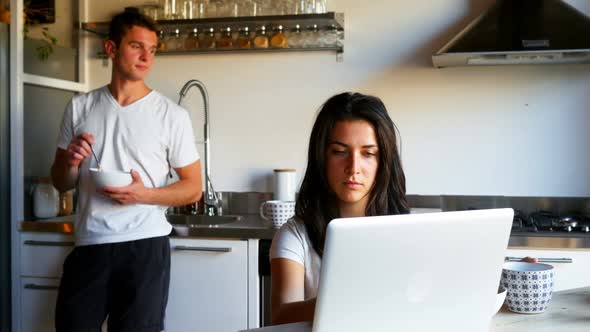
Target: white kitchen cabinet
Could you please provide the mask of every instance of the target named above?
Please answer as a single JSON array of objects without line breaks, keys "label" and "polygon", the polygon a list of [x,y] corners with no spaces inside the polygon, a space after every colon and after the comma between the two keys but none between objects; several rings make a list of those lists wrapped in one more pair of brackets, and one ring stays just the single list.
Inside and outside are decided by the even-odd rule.
[{"label": "white kitchen cabinet", "polygon": [[[166,332],[201,331],[211,332],[220,331],[231,331],[259,327],[258,240],[241,240],[189,239],[171,238],[171,271],[170,290],[166,315]],[[35,332],[54,331],[54,319],[56,298],[64,260],[73,248],[73,235],[54,233],[22,232],[21,237],[21,264],[20,279],[21,307],[20,332]],[[105,323],[102,331],[106,331]]]},{"label": "white kitchen cabinet", "polygon": [[527,256],[539,258],[568,258],[572,259],[572,263],[546,263],[554,266],[555,278],[554,291],[558,291],[590,286],[590,254],[590,250],[540,250],[524,248],[523,249],[515,248],[507,249],[506,257],[525,257]]},{"label": "white kitchen cabinet", "polygon": [[169,296],[165,322],[166,332],[186,332],[190,331],[219,332],[235,331],[254,327],[248,325],[248,286],[249,276],[248,241],[242,240],[183,239],[171,238],[171,279]]},{"label": "white kitchen cabinet", "polygon": [[21,332],[51,332],[55,331],[54,322],[55,306],[59,284],[59,279],[49,278],[29,278],[21,277]]},{"label": "white kitchen cabinet", "polygon": [[54,323],[55,307],[63,263],[68,254],[74,249],[73,235],[54,233],[22,232],[20,238],[21,261],[20,280],[21,311],[20,332],[36,332],[55,331]]},{"label": "white kitchen cabinet", "polygon": [[64,261],[67,256],[74,248],[74,240],[72,235],[56,233],[21,233],[21,268],[20,273],[21,277],[37,277],[60,278]]}]

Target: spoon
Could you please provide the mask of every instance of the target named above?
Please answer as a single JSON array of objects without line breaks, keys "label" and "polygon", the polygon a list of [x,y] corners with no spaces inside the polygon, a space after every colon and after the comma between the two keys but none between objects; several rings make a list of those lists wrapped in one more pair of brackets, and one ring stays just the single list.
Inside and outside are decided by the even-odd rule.
[{"label": "spoon", "polygon": [[92,146],[91,144],[90,146],[91,150],[94,157],[96,161],[98,166],[98,169],[100,172],[101,168],[100,163],[98,159]]}]

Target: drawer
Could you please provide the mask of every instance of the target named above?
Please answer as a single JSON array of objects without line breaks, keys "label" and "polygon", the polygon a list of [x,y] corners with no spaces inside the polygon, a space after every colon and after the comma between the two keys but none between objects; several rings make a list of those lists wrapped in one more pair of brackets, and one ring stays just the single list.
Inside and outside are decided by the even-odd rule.
[{"label": "drawer", "polygon": [[74,239],[72,235],[59,234],[53,233],[21,233],[21,266],[20,275],[24,277],[34,277],[57,278],[61,277],[63,263],[66,257],[74,249]]},{"label": "drawer", "polygon": [[58,291],[59,279],[21,278],[21,321],[20,332],[51,332],[55,331],[54,317],[55,315],[55,307]]},{"label": "drawer", "polygon": [[[21,277],[21,309],[20,332],[55,332],[55,327],[54,319],[55,317],[55,308],[60,280],[55,278],[27,278]],[[107,323],[106,319],[102,327],[102,332],[107,332]]]}]

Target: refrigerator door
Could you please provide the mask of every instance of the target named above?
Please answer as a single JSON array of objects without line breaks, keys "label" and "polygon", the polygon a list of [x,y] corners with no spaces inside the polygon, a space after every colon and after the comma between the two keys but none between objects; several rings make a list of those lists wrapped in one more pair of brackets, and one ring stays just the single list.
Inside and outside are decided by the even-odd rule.
[{"label": "refrigerator door", "polygon": [[10,158],[8,158],[10,152],[9,145],[10,132],[9,111],[10,107],[9,102],[9,38],[8,27],[5,23],[0,23],[0,157],[0,190],[0,331],[9,331],[11,318],[10,313],[11,300],[10,285],[10,273],[11,251],[10,236],[11,232],[10,217],[10,174],[9,167]]}]

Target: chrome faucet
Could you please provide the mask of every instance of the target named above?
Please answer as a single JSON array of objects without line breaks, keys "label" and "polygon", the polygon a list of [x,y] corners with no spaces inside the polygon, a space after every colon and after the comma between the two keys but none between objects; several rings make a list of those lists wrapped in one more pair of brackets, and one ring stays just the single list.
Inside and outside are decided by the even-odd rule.
[{"label": "chrome faucet", "polygon": [[182,100],[190,89],[194,86],[198,88],[203,99],[205,119],[204,124],[204,148],[205,154],[204,158],[205,180],[204,213],[210,216],[222,214],[222,203],[214,189],[211,181],[210,172],[210,136],[209,113],[209,104],[207,91],[204,85],[201,81],[193,79],[184,84],[180,92],[180,97],[178,103],[180,105]]}]

